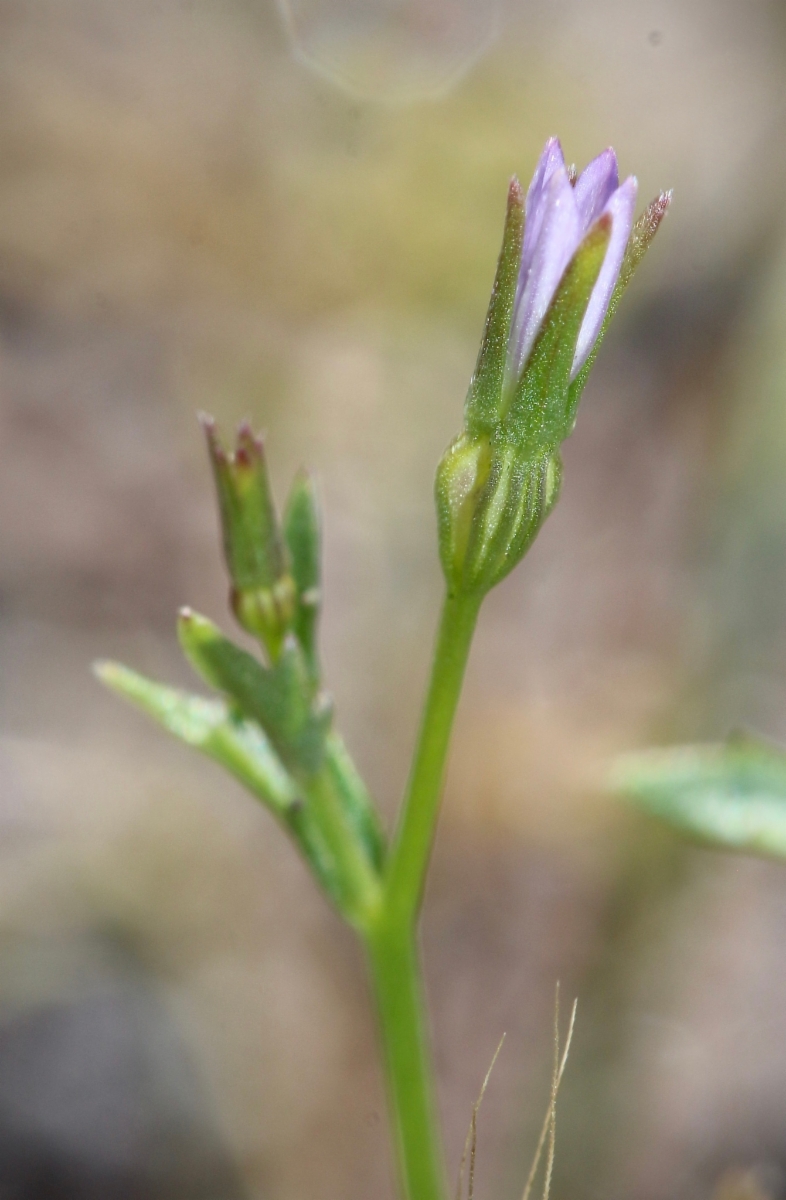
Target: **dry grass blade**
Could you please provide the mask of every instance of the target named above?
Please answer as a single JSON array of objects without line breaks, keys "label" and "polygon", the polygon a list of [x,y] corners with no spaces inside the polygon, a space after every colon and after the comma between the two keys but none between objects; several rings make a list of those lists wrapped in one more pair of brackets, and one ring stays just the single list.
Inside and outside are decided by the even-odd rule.
[{"label": "dry grass blade", "polygon": [[560,1078],[559,1012],[559,983],[557,983],[555,995],[554,1030],[554,1057],[549,1109],[549,1143],[547,1163],[544,1179],[543,1200],[548,1200],[554,1163],[556,1130],[556,1104]]},{"label": "dry grass blade", "polygon": [[456,1200],[461,1200],[467,1159],[469,1156],[468,1200],[474,1200],[474,1181],[477,1135],[477,1115],[494,1067],[505,1039],[505,1034],[503,1033],[485,1077],[477,1099],[474,1106],[461,1160],[456,1196]]},{"label": "dry grass blade", "polygon": [[548,1200],[554,1159],[556,1122],[556,1104],[559,1087],[565,1070],[574,1030],[578,1000],[574,1000],[564,1049],[560,1057],[559,1036],[559,983],[557,983],[555,995],[554,1050],[554,1067],[549,1105],[544,1119],[535,1153],[523,1195],[522,1200],[529,1200],[530,1195],[540,1162],[546,1139],[549,1138],[549,1153],[544,1184],[544,1200]]}]

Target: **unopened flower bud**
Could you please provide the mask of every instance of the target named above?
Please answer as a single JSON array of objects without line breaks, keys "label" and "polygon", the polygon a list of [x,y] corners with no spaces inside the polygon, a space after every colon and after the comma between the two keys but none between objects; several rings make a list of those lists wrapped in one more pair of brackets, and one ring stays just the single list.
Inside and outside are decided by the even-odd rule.
[{"label": "unopened flower bud", "polygon": [[235,452],[227,452],[221,445],[214,420],[203,416],[202,423],[206,434],[218,496],[225,557],[231,580],[230,601],[237,620],[244,629],[263,642],[273,660],[277,658],[286,635],[293,623],[296,605],[296,588],[288,567],[286,553],[271,492],[263,443],[245,422],[238,428]]},{"label": "unopened flower bud", "polygon": [[451,589],[486,591],[507,574],[525,553],[556,500],[561,472],[559,445],[572,431],[580,395],[607,324],[670,203],[670,192],[657,197],[634,226],[633,215],[638,184],[632,176],[619,185],[615,152],[606,149],[579,175],[566,167],[558,139],[548,140],[525,198],[516,179],[510,185],[504,236],[481,347],[465,406],[465,429],[446,451],[437,473],[436,490],[442,563]]}]

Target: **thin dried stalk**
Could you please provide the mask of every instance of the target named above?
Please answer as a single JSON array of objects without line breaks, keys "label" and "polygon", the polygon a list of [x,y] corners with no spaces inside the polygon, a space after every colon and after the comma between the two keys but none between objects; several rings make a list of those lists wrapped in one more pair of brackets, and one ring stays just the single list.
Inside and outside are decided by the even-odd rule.
[{"label": "thin dried stalk", "polygon": [[543,1200],[548,1200],[554,1159],[556,1123],[556,1104],[559,1087],[563,1076],[571,1044],[574,1029],[577,1007],[577,999],[573,1004],[565,1046],[560,1058],[559,1035],[559,982],[555,990],[554,1057],[554,1067],[549,1105],[544,1120],[533,1160],[523,1195],[522,1200],[529,1200],[547,1137],[549,1138],[549,1153],[544,1184]]},{"label": "thin dried stalk", "polygon": [[464,1178],[467,1159],[469,1155],[469,1172],[467,1196],[468,1200],[474,1200],[474,1184],[477,1136],[477,1115],[494,1067],[505,1039],[505,1033],[503,1033],[485,1077],[477,1099],[474,1106],[461,1160],[456,1196],[456,1200],[461,1200],[463,1193]]}]

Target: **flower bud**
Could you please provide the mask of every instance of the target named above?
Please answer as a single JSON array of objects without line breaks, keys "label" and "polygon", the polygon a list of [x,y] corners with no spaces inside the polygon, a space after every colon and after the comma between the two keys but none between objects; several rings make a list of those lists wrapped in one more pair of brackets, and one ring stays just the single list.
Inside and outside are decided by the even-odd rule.
[{"label": "flower bud", "polygon": [[441,557],[449,587],[455,591],[488,591],[522,558],[557,499],[561,474],[559,445],[572,431],[580,396],[600,342],[623,291],[651,241],[670,203],[670,192],[658,197],[634,226],[633,217],[637,186],[634,176],[619,184],[615,151],[606,149],[579,175],[566,167],[558,140],[548,140],[525,198],[515,178],[510,185],[504,235],[481,347],[465,405],[465,429],[448,448],[437,471],[436,489]]},{"label": "flower bud", "polygon": [[296,605],[295,583],[288,569],[286,551],[282,540],[270,486],[263,444],[246,423],[239,426],[235,451],[228,454],[220,443],[215,422],[210,417],[202,417],[202,423],[206,434],[219,503],[225,557],[231,580],[230,603],[238,621],[245,630],[262,641],[273,661],[278,657],[285,637],[293,622]]}]

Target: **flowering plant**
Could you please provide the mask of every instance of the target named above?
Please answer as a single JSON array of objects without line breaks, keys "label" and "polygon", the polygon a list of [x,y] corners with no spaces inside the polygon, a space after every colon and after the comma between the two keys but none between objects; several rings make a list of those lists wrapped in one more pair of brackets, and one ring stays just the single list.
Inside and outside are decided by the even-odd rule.
[{"label": "flowering plant", "polygon": [[609,320],[669,205],[670,194],[661,194],[634,225],[636,182],[632,176],[619,185],[615,152],[606,149],[579,175],[565,165],[560,144],[553,138],[546,144],[525,199],[515,178],[510,186],[504,236],[481,347],[466,401],[464,428],[444,454],[435,478],[440,552],[447,588],[422,722],[398,825],[388,844],[377,810],[334,725],[332,706],[323,688],[317,641],[320,594],[320,523],[314,487],[306,475],[296,478],[281,521],[275,511],[262,442],[241,425],[233,453],[223,449],[213,421],[204,420],[219,502],[232,611],[242,627],[258,641],[261,658],[232,643],[211,621],[186,609],[181,612],[177,630],[185,654],[201,678],[220,695],[210,699],[168,688],[113,662],[96,665],[104,683],[146,711],[172,733],[222,764],[269,808],[289,833],[337,910],[355,928],[366,948],[380,1026],[402,1196],[411,1200],[443,1200],[446,1190],[420,976],[416,929],[434,834],[451,728],[481,600],[522,558],[557,499],[561,472],[559,447],[573,427],[580,394]]}]

